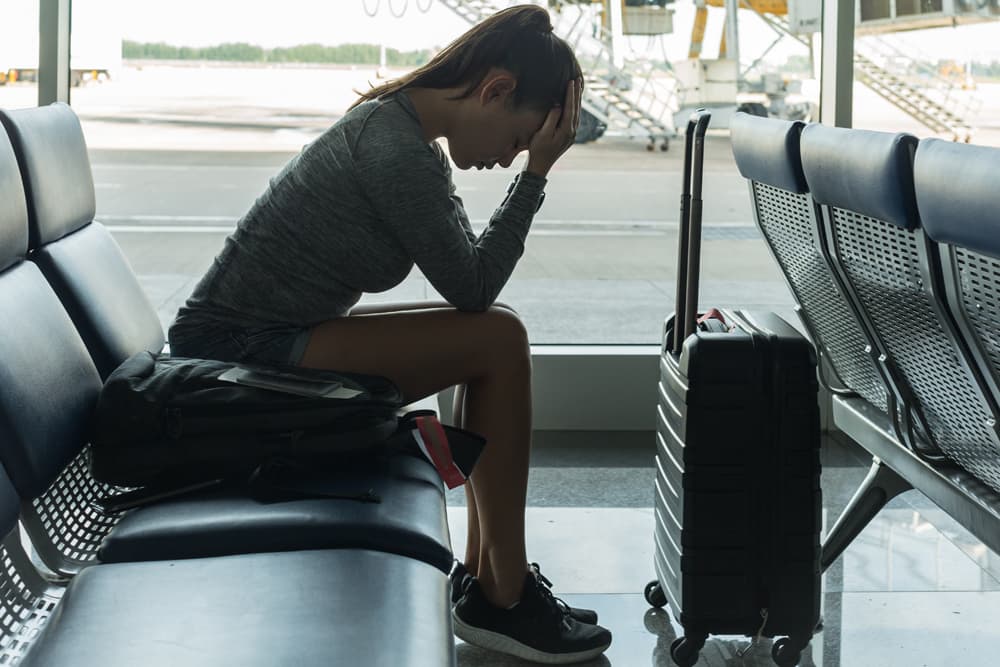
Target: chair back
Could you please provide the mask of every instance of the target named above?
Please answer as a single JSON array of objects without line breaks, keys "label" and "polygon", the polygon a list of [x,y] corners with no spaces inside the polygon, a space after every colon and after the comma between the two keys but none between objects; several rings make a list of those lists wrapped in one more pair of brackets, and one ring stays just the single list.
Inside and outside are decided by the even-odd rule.
[{"label": "chair back", "polygon": [[157,352],[163,348],[165,337],[155,310],[144,293],[123,253],[106,228],[94,220],[96,205],[93,178],[85,141],[78,118],[68,105],[57,103],[43,107],[0,112],[0,120],[10,136],[19,163],[27,197],[30,258],[38,265],[66,308],[92,356],[102,378],[106,378],[119,364],[134,353],[145,350]]},{"label": "chair back", "polygon": [[864,317],[891,365],[898,370],[912,399],[909,405],[913,437],[929,442],[993,488],[1000,490],[1000,471],[980,463],[985,459],[1000,460],[1000,436],[991,421],[994,411],[971,357],[947,310],[936,246],[922,231],[917,206],[912,166],[917,143],[914,136],[812,125],[803,130],[801,147],[803,169],[813,197],[824,209],[824,225],[831,240],[832,255]]},{"label": "chair back", "polygon": [[733,151],[739,172],[748,180],[755,221],[785,277],[797,303],[799,313],[821,357],[827,361],[837,375],[841,386],[860,395],[884,412],[889,411],[886,383],[872,356],[872,349],[856,314],[847,300],[832,268],[821,232],[820,213],[809,194],[800,159],[800,138],[804,123],[762,118],[741,112],[734,115],[730,125]]},{"label": "chair back", "polygon": [[992,393],[994,406],[1000,405],[1000,180],[1000,149],[927,139],[918,144],[914,166],[917,201],[922,223],[928,236],[939,244],[941,265],[950,309]]}]

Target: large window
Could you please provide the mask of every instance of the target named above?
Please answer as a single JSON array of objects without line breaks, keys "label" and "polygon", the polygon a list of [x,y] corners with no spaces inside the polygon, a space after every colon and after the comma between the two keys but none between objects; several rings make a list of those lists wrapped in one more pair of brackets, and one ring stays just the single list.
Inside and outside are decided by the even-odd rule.
[{"label": "large window", "polygon": [[0,9],[0,92],[0,108],[17,108],[34,105],[37,97],[38,39],[39,11],[38,0],[7,0]]},{"label": "large window", "polygon": [[897,0],[885,15],[869,17],[862,2],[855,37],[855,75],[853,121],[855,127],[887,131],[906,131],[921,137],[931,136],[986,145],[1000,145],[1000,48],[996,39],[1000,26],[1000,9],[988,3],[962,2],[904,2]]},{"label": "large window", "polygon": [[[112,229],[167,325],[236,223],[278,170],[299,150],[343,114],[361,88],[414,67],[470,26],[476,17],[466,9],[483,4],[424,0],[297,0],[141,1],[73,0],[73,105],[83,122],[92,155],[100,219]],[[672,131],[693,107],[708,104],[717,114],[708,140],[704,194],[704,248],[702,300],[705,305],[791,310],[791,297],[752,221],[745,181],[736,173],[725,128],[728,115],[738,107],[789,117],[813,118],[817,96],[807,32],[786,36],[811,21],[805,2],[795,17],[771,16],[767,22],[748,9],[739,11],[738,44],[723,45],[726,21],[718,1],[703,16],[690,1],[661,6],[622,7],[630,34],[614,39],[611,5],[552,3],[558,31],[574,44],[595,91],[607,90]],[[678,136],[649,139],[643,132],[610,123],[603,137],[574,147],[552,171],[545,205],[538,214],[522,260],[500,298],[520,311],[536,344],[657,344],[664,318],[673,308],[682,147]],[[481,228],[501,199],[520,162],[511,171],[455,172],[455,179],[474,225]],[[365,296],[366,301],[437,298],[432,286],[416,271],[391,292]],[[0,92],[0,105],[11,107],[34,105],[34,93],[21,82]],[[589,109],[597,109],[611,98],[591,97]],[[630,10],[646,12],[639,22]]]}]

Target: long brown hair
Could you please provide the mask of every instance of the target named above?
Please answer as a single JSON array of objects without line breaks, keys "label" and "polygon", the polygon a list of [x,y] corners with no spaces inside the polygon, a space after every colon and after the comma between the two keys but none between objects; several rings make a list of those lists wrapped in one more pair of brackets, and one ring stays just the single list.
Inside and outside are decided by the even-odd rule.
[{"label": "long brown hair", "polygon": [[360,96],[351,108],[365,101],[380,98],[405,89],[415,87],[441,89],[464,86],[463,92],[454,99],[461,99],[473,93],[493,66],[502,68],[513,74],[517,82],[512,99],[514,109],[525,105],[534,110],[546,111],[563,102],[568,82],[582,76],[579,64],[570,46],[555,34],[547,10],[535,5],[521,5],[502,10],[479,23],[443,49],[431,61],[410,73],[364,92],[358,91]]}]

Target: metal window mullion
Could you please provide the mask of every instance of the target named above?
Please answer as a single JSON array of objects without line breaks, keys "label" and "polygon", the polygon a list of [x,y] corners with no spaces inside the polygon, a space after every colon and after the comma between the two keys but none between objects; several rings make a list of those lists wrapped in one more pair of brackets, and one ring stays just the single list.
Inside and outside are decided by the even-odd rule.
[{"label": "metal window mullion", "polygon": [[830,126],[843,127],[852,127],[854,67],[855,2],[837,2],[833,0],[823,0],[822,23],[820,122]]},{"label": "metal window mullion", "polygon": [[38,80],[38,105],[43,106],[56,102],[70,103],[71,72],[70,68],[71,0],[39,0],[39,57]]}]

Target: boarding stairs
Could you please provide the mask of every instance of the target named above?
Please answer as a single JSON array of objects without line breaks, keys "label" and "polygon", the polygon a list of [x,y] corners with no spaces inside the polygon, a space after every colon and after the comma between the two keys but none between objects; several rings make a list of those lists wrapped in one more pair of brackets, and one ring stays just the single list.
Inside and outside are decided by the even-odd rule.
[{"label": "boarding stairs", "polygon": [[[940,76],[929,63],[922,61],[920,57],[906,52],[903,48],[878,35],[870,35],[856,39],[854,59],[855,79],[935,133],[949,135],[955,141],[969,141],[974,128],[968,119],[977,115],[981,101],[961,88],[954,80]],[[779,34],[790,37],[809,47],[809,37],[792,33],[784,16],[759,12],[755,13]]]},{"label": "boarding stairs", "polygon": [[[981,100],[963,89],[954,79],[944,78],[929,64],[911,55],[899,46],[873,35],[857,39],[855,53],[855,77],[879,95],[936,133],[949,134],[954,141],[969,141],[974,129],[968,119],[977,115]],[[910,82],[915,79],[920,81],[920,88]]]},{"label": "boarding stairs", "polygon": [[[676,136],[673,124],[673,113],[677,107],[677,81],[669,69],[646,58],[626,59],[621,67],[615,65],[610,46],[610,37],[603,30],[595,35],[595,21],[587,5],[564,4],[560,10],[551,10],[555,32],[573,47],[586,77],[582,107],[606,127],[606,134],[647,140],[650,151],[659,145],[662,150],[667,150],[670,138]],[[516,3],[503,0],[438,0],[472,25],[492,14]]]}]

